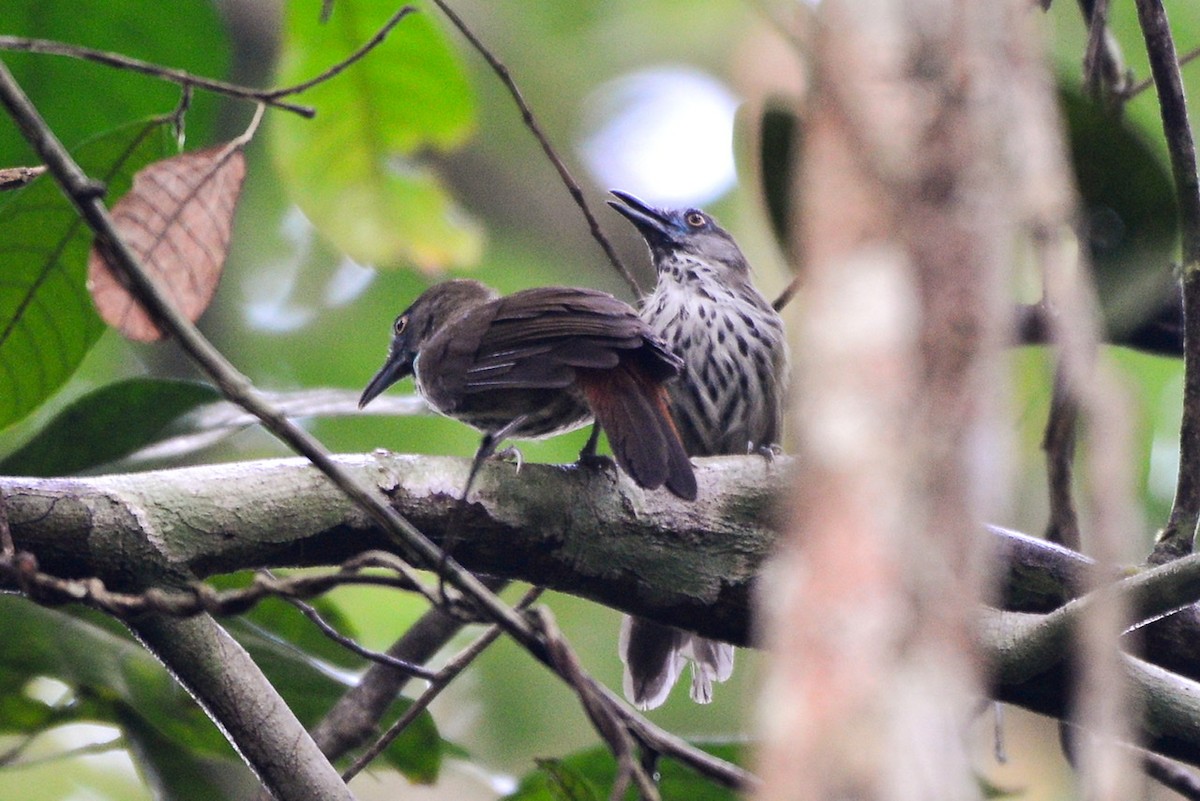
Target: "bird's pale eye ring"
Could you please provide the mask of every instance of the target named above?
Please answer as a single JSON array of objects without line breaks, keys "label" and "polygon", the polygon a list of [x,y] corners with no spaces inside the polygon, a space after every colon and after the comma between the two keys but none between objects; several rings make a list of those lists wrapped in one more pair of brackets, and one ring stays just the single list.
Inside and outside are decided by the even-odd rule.
[{"label": "bird's pale eye ring", "polygon": [[403,334],[408,324],[408,316],[401,316],[396,319],[394,325],[394,334],[398,336]]},{"label": "bird's pale eye ring", "polygon": [[706,216],[701,212],[692,210],[685,215],[685,222],[690,226],[694,228],[700,228],[705,226],[707,222]]}]

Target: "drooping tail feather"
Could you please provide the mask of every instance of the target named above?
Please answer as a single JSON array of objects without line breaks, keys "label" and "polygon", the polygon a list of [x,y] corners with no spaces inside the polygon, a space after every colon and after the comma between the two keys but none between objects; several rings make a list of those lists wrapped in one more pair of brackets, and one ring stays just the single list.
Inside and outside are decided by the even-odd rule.
[{"label": "drooping tail feather", "polygon": [[691,699],[696,702],[706,704],[712,701],[712,683],[726,681],[733,674],[734,646],[700,637],[692,633],[644,619],[625,616],[622,621],[619,645],[619,654],[624,665],[623,690],[626,697],[640,710],[654,709],[664,703],[687,661],[692,663]]},{"label": "drooping tail feather", "polygon": [[606,433],[617,463],[642,487],[652,490],[664,485],[675,495],[686,500],[694,500],[698,494],[694,471],[681,442],[668,407],[668,396],[662,384],[649,380],[635,365],[621,365],[611,370],[579,370],[577,379],[585,394],[597,421]]}]

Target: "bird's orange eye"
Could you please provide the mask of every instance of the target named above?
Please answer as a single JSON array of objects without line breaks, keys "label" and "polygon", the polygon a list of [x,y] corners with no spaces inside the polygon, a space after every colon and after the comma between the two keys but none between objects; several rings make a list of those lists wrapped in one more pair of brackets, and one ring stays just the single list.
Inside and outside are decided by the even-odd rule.
[{"label": "bird's orange eye", "polygon": [[700,211],[693,210],[688,212],[685,216],[685,222],[690,226],[694,228],[702,228],[707,222],[706,216]]},{"label": "bird's orange eye", "polygon": [[407,326],[408,320],[407,316],[402,316],[397,318],[394,324],[394,334],[398,336],[404,333]]}]

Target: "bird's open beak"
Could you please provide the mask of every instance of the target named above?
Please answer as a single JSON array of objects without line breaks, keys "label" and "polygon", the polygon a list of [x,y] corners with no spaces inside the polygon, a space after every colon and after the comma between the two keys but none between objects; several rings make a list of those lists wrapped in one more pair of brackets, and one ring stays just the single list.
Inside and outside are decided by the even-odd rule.
[{"label": "bird's open beak", "polygon": [[651,206],[631,194],[617,190],[610,190],[622,203],[609,200],[608,205],[628,219],[637,227],[650,245],[668,245],[674,242],[674,227],[668,218],[662,211]]},{"label": "bird's open beak", "polygon": [[387,361],[371,380],[363,392],[357,407],[362,408],[396,382],[412,373],[412,361],[396,354],[389,354]]}]

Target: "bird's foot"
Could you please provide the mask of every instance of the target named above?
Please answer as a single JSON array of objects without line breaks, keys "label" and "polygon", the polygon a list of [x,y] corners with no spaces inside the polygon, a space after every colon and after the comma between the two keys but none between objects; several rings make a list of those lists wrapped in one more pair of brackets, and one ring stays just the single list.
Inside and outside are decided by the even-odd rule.
[{"label": "bird's foot", "polygon": [[748,450],[749,454],[756,454],[763,457],[769,463],[773,463],[775,458],[783,454],[783,449],[779,444],[775,443],[755,446],[751,443]]},{"label": "bird's foot", "polygon": [[494,453],[490,458],[499,461],[515,462],[517,474],[519,473],[523,465],[523,455],[520,450],[513,446],[509,446]]}]

